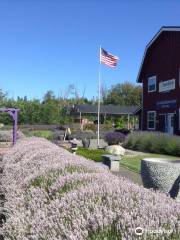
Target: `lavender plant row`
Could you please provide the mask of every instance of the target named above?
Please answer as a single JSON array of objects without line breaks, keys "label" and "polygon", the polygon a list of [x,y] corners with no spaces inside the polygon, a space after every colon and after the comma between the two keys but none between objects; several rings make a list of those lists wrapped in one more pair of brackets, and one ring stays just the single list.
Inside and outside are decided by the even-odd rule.
[{"label": "lavender plant row", "polygon": [[[5,189],[6,201],[4,207],[6,211],[7,219],[3,227],[3,232],[5,239],[20,240],[82,240],[125,239],[129,240],[138,239],[177,239],[180,232],[180,204],[174,200],[162,193],[149,190],[134,184],[123,178],[117,177],[111,174],[108,169],[104,166],[79,156],[74,155],[44,139],[34,137],[20,140],[3,158],[4,167],[2,183]],[[136,230],[137,227],[141,227],[143,232],[142,235],[137,235]]]}]

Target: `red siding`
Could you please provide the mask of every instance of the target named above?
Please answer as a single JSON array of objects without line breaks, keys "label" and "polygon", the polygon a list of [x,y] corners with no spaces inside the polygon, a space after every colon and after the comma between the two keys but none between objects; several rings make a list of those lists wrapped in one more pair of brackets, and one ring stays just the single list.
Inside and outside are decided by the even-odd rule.
[{"label": "red siding", "polygon": [[[166,31],[161,33],[161,34],[149,48],[146,55],[145,61],[144,61],[141,73],[141,77],[143,84],[143,117],[142,121],[143,126],[143,130],[147,130],[147,111],[157,111],[157,120],[160,113],[176,113],[176,129],[175,133],[180,135],[180,131],[178,130],[179,126],[177,126],[178,122],[177,119],[180,117],[178,116],[180,105],[180,87],[179,80],[180,58],[180,32],[170,32]],[[159,82],[164,81],[170,80],[171,79],[176,79],[176,85],[175,90],[172,90],[166,93],[159,92]],[[156,105],[158,101],[164,101],[167,100],[176,100],[177,102],[176,107],[158,110],[157,109]],[[152,76],[156,75],[157,81],[156,92],[148,93],[148,77]],[[157,121],[156,130],[160,130],[158,121]]]}]

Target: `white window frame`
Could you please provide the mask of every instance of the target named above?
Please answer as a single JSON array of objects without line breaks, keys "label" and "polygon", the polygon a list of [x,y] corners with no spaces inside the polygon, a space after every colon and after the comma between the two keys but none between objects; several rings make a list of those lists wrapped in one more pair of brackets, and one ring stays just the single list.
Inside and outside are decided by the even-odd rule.
[{"label": "white window frame", "polygon": [[[148,78],[148,92],[156,92],[156,87],[157,89],[156,84],[157,86],[157,81],[156,76],[152,76]],[[149,90],[149,84],[150,80],[155,80],[155,89],[151,90]]]},{"label": "white window frame", "polygon": [[[148,111],[147,114],[147,129],[150,130],[155,130],[156,128],[156,111]],[[150,113],[154,113],[154,127],[153,128],[149,128],[149,115]]]}]

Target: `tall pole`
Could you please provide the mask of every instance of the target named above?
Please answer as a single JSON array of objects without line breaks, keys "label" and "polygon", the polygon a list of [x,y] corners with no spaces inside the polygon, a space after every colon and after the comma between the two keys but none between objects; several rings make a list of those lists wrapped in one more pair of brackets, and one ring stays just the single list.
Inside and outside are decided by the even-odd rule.
[{"label": "tall pole", "polygon": [[99,146],[99,141],[100,125],[100,109],[101,93],[101,46],[100,44],[99,55],[99,79],[98,83],[99,81],[98,86],[98,131],[97,144],[98,149],[100,145]]}]

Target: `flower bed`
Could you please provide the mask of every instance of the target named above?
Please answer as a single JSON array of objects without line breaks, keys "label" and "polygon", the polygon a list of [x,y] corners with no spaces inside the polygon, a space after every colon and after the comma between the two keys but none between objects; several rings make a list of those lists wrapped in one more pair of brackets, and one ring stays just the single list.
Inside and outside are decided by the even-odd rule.
[{"label": "flower bed", "polygon": [[41,239],[86,240],[120,239],[139,239],[135,232],[136,227],[144,228],[143,239],[159,239],[159,234],[152,234],[152,231],[162,230],[161,239],[177,239],[180,232],[180,228],[178,224],[178,219],[180,216],[180,205],[175,201],[164,194],[159,192],[155,192],[136,185],[123,178],[117,177],[111,174],[107,168],[101,164],[90,161],[82,157],[74,155],[63,149],[58,147],[44,139],[36,138],[31,138],[20,140],[3,158],[4,167],[2,183],[4,187],[7,201],[4,206],[7,213],[7,218],[3,228],[5,239],[10,239],[17,240],[22,239],[26,240],[31,239],[36,240]]},{"label": "flower bed", "polygon": [[175,156],[180,156],[180,138],[179,136],[171,135],[165,133],[159,132],[137,131],[139,132],[134,132],[128,135],[124,144],[124,147],[127,148],[140,151],[153,153],[170,155]]},{"label": "flower bed", "polygon": [[105,138],[105,140],[108,144],[109,145],[114,145],[119,144],[119,143],[124,141],[125,139],[125,135],[123,133],[119,132],[110,132],[106,134],[104,140]]}]

